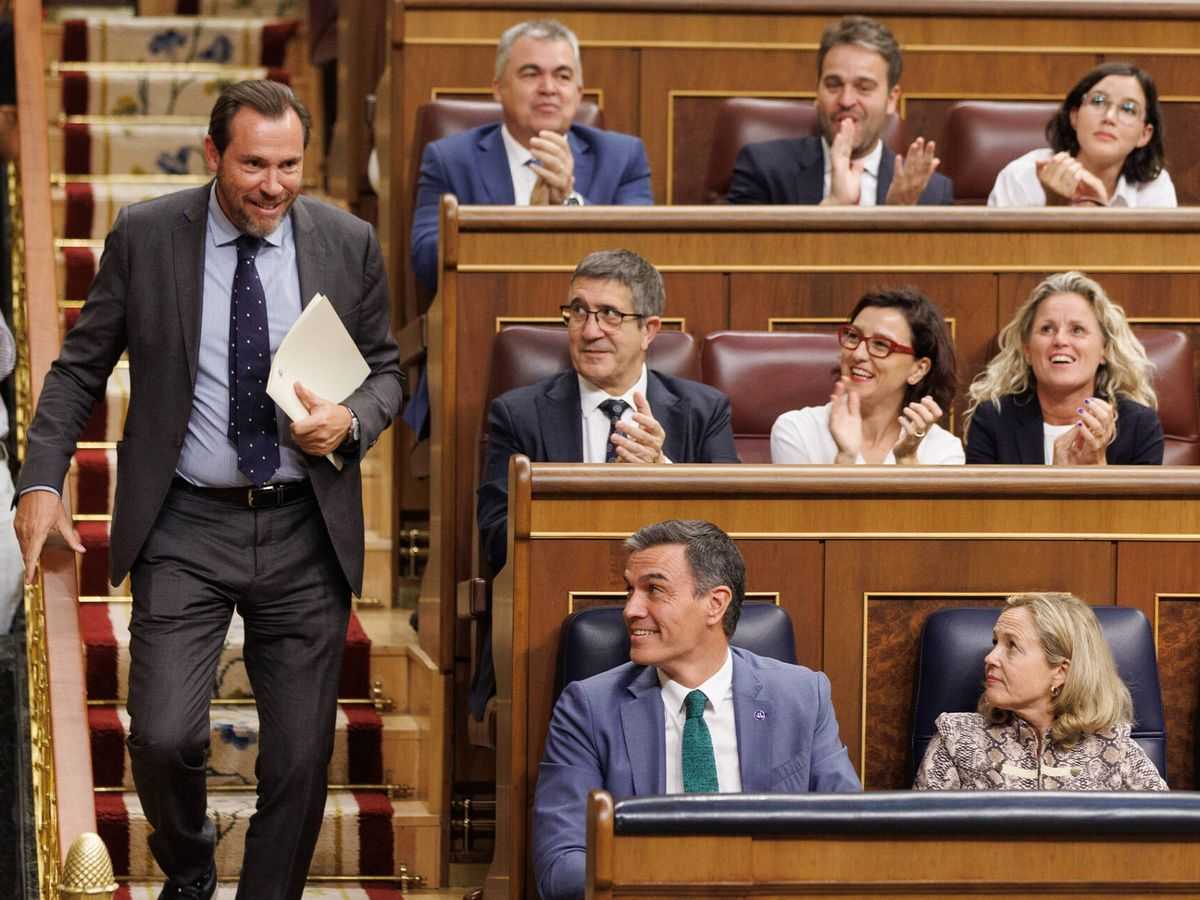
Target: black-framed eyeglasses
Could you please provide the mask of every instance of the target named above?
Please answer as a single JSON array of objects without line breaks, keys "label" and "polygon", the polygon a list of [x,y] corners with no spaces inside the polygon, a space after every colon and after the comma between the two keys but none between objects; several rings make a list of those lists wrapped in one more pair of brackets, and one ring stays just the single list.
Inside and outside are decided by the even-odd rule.
[{"label": "black-framed eyeglasses", "polygon": [[559,307],[563,320],[569,327],[584,327],[589,317],[594,317],[599,327],[606,330],[618,330],[627,319],[641,320],[647,318],[644,314],[626,313],[611,307],[603,307],[599,309],[591,309],[581,303],[573,303]]},{"label": "black-framed eyeglasses", "polygon": [[876,358],[886,358],[894,352],[916,356],[914,348],[904,345],[882,336],[867,336],[854,326],[847,324],[839,327],[837,331],[837,338],[840,345],[847,350],[854,350],[865,341],[869,355]]}]

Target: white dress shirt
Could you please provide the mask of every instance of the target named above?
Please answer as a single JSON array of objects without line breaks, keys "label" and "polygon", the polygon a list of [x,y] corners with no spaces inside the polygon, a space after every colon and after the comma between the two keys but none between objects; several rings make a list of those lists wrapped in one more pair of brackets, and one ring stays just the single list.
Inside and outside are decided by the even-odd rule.
[{"label": "white dress shirt", "polygon": [[506,125],[502,125],[501,130],[502,140],[505,148],[514,189],[515,205],[522,206],[529,205],[532,192],[538,180],[537,176],[529,161],[534,159],[533,155],[511,135]]},{"label": "white dress shirt", "polygon": [[[733,669],[732,654],[727,650],[725,662],[719,670],[699,687],[707,697],[703,717],[711,735],[717,771],[719,791],[723,793],[736,793],[741,791],[741,785],[732,684]],[[686,718],[685,699],[692,690],[672,680],[660,670],[658,676],[665,713],[666,792],[670,794],[683,793],[682,762],[682,736]]]},{"label": "white dress shirt", "polygon": [[1076,427],[1074,424],[1062,425],[1053,425],[1043,422],[1043,431],[1044,459],[1045,465],[1053,465],[1054,459],[1054,447],[1055,443],[1059,437]]},{"label": "white dress shirt", "polygon": [[[599,405],[614,396],[593,384],[581,375],[578,375],[581,402],[583,463],[605,463],[611,424],[606,413],[599,409]],[[621,421],[631,421],[635,410],[633,395],[639,393],[646,397],[648,373],[644,363],[638,380],[629,390],[619,397],[628,404],[621,417]]]},{"label": "white dress shirt", "polygon": [[[859,207],[872,207],[877,205],[878,175],[882,156],[883,144],[882,139],[877,139],[874,149],[862,158],[863,168],[861,175]],[[831,181],[831,147],[822,135],[823,164],[824,168],[822,199],[829,197]]]},{"label": "white dress shirt", "polygon": [[[832,403],[819,407],[809,407],[784,413],[778,417],[772,427],[770,438],[771,458],[772,463],[834,464],[839,450],[828,426]],[[917,464],[960,465],[965,463],[965,455],[960,439],[934,423],[917,448]],[[882,464],[895,464],[894,452],[889,451]],[[857,465],[865,462],[860,452],[856,460]]]},{"label": "white dress shirt", "polygon": [[[1041,148],[1029,152],[1006,165],[999,174],[988,199],[988,207],[1041,207],[1047,205],[1046,192],[1037,175],[1036,162],[1050,160],[1055,152],[1049,148]],[[1109,203],[1110,207],[1151,208],[1174,208],[1178,205],[1173,182],[1164,168],[1157,178],[1149,182],[1139,183],[1127,181],[1123,175],[1119,176],[1116,189]]]}]

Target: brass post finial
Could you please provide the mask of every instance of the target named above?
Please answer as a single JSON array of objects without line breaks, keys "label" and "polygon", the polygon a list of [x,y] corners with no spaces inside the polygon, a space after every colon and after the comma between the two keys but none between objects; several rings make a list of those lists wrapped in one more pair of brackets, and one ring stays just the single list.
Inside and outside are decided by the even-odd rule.
[{"label": "brass post finial", "polygon": [[91,832],[86,832],[79,835],[72,844],[67,855],[59,890],[60,900],[110,900],[118,887],[114,879],[112,863],[106,847],[99,835]]}]

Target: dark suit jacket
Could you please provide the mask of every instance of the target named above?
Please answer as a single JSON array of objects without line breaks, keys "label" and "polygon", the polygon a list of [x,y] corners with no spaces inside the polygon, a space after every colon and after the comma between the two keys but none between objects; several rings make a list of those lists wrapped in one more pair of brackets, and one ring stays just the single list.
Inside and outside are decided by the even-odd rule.
[{"label": "dark suit jacket", "polygon": [[[477,513],[483,551],[495,571],[500,569],[506,560],[506,539],[508,463],[512,454],[524,454],[535,462],[579,462],[583,460],[582,431],[578,377],[572,369],[532,385],[512,390],[493,400],[489,408],[487,455],[478,495]],[[729,399],[714,388],[695,382],[648,371],[646,399],[666,434],[663,453],[676,463],[739,462],[733,440]]]},{"label": "dark suit jacket", "polygon": [[[807,136],[799,139],[782,139],[747,145],[738,153],[727,201],[736,204],[815,205],[822,203],[824,184],[823,149],[820,136]],[[953,186],[950,178],[935,172],[918,200],[919,205],[948,205],[953,203]],[[877,183],[876,203],[883,206],[894,175],[896,154],[885,145],[882,152]]]},{"label": "dark suit jacket", "polygon": [[[516,200],[499,122],[428,143],[423,152],[412,231],[411,256],[416,277],[431,291],[436,289],[439,202],[442,194],[453,193],[461,204],[512,205]],[[649,166],[641,139],[627,135],[574,124],[566,135],[574,157],[575,189],[589,205],[652,205]]]},{"label": "dark suit jacket", "polygon": [[[204,185],[124,208],[107,238],[98,271],[78,321],[65,338],[60,355],[48,373],[29,434],[27,457],[19,477],[19,490],[37,484],[61,487],[80,433],[96,399],[103,395],[107,378],[123,352],[128,350],[131,396],[122,439],[117,445],[118,475],[111,533],[110,576],[117,585],[133,564],[156,519],[173,478],[191,411],[198,361],[204,277],[204,252],[210,187]],[[352,590],[361,591],[364,551],[359,459],[393,418],[401,405],[402,379],[396,345],[389,332],[389,295],[379,247],[371,225],[324,203],[300,196],[291,208],[302,304],[319,291],[328,297],[372,370],[363,385],[344,401],[360,418],[361,436],[357,457],[348,460],[340,473],[327,461],[311,459],[309,475],[340,565]]]},{"label": "dark suit jacket", "polygon": [[[966,464],[1044,464],[1044,444],[1042,411],[1035,391],[1021,395],[1009,395],[1002,398],[999,411],[991,402],[981,403],[974,412],[968,430],[966,444]],[[1146,464],[1161,465],[1163,458],[1163,431],[1156,413],[1153,409],[1121,397],[1118,401],[1116,437],[1106,450],[1106,462],[1111,465]]]},{"label": "dark suit jacket", "polygon": [[[635,796],[662,794],[666,792],[665,713],[656,669],[629,663],[568,686],[556,703],[540,766],[534,801],[532,854],[534,871],[543,900],[564,900],[584,897],[586,796],[590,790],[604,788],[617,800]],[[743,793],[850,792],[862,789],[840,737],[826,675],[732,647],[734,712],[740,774]]]}]

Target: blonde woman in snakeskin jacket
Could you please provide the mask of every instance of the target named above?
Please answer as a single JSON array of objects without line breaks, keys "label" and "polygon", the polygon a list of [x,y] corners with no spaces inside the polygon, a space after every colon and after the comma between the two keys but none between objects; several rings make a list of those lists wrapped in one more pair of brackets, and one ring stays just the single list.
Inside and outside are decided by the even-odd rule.
[{"label": "blonde woman in snakeskin jacket", "polygon": [[993,649],[985,659],[985,688],[976,713],[943,713],[936,721],[937,731],[918,769],[914,788],[920,790],[1168,790],[1152,761],[1131,737],[1132,703],[1128,688],[1122,682],[1095,615],[1085,602],[1067,593],[1028,593],[1010,596],[993,630]]}]

